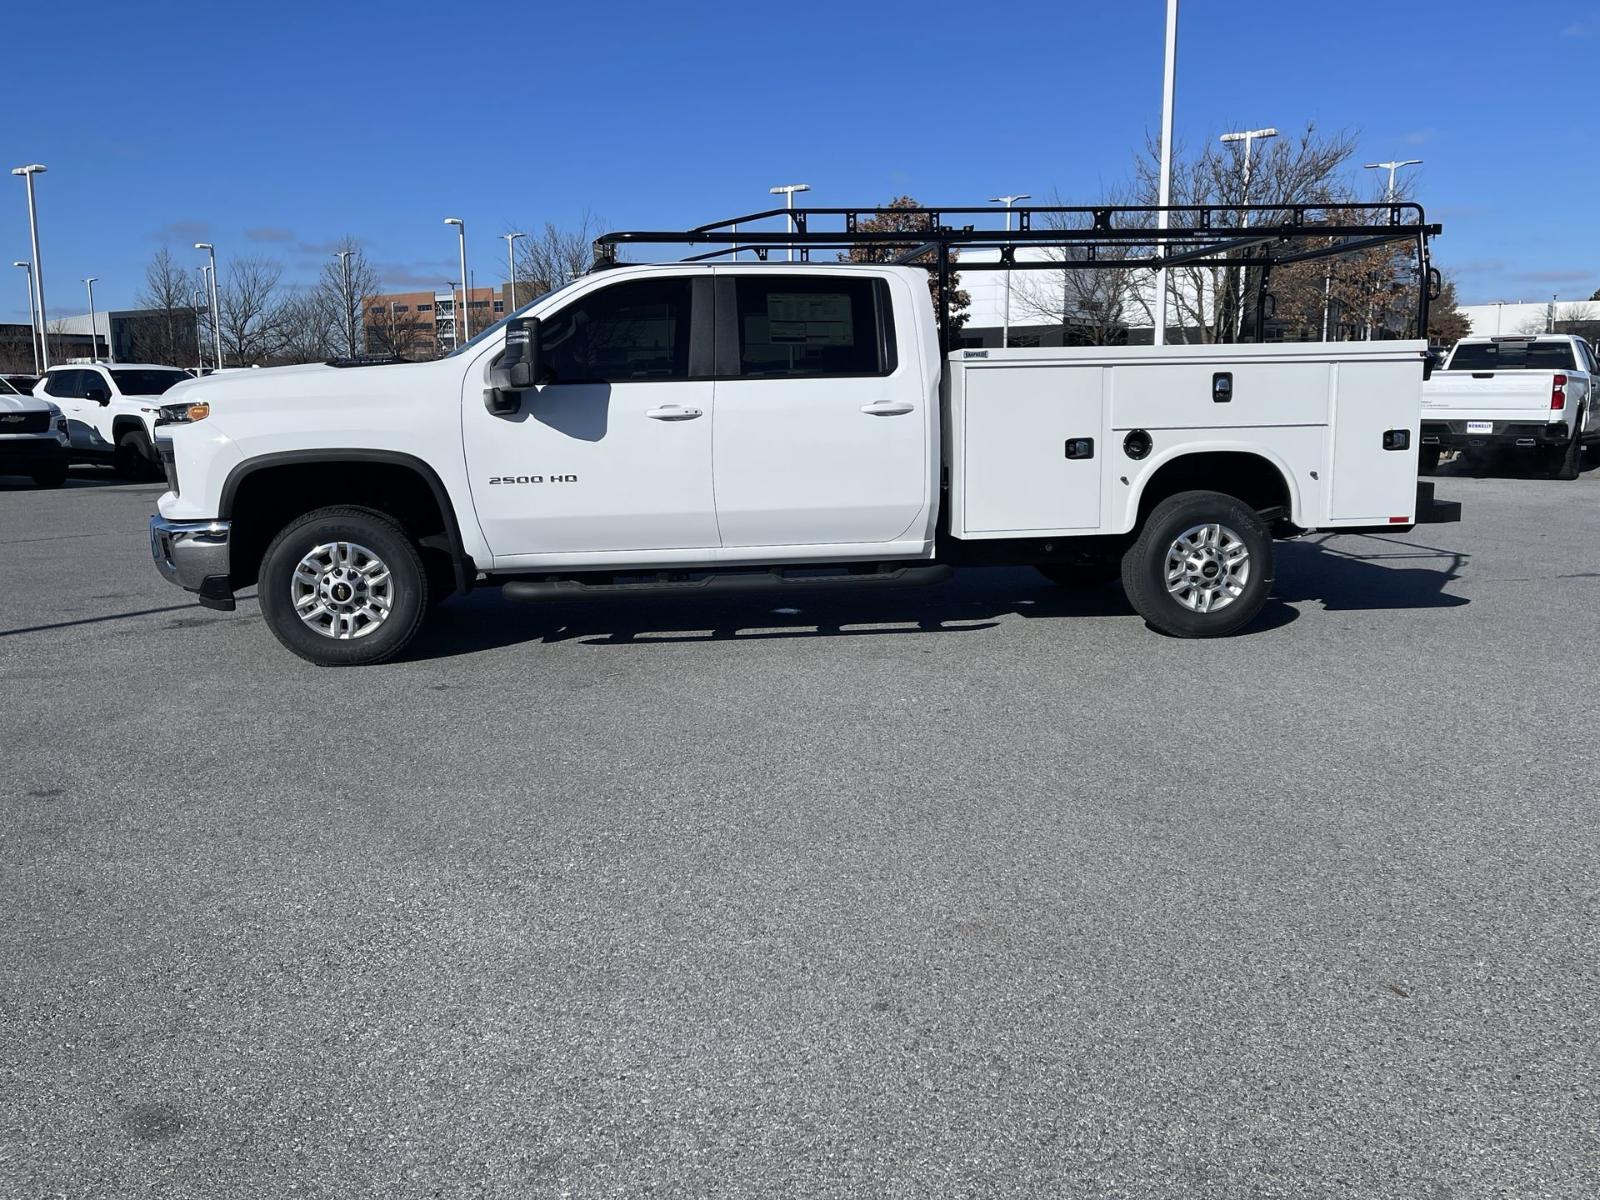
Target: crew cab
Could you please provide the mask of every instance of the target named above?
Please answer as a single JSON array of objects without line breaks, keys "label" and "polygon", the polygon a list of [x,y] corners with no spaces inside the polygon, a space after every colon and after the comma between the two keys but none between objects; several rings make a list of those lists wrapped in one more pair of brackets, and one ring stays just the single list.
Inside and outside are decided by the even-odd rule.
[{"label": "crew cab", "polygon": [[232,608],[236,591],[255,583],[265,621],[288,649],[318,664],[372,663],[401,651],[441,594],[491,583],[524,600],[636,591],[694,595],[713,588],[867,587],[941,580],[957,565],[1030,562],[1064,583],[1120,577],[1134,606],[1154,628],[1183,637],[1235,632],[1258,613],[1273,583],[1273,538],[1318,530],[1408,530],[1419,518],[1416,439],[1426,345],[1420,341],[940,351],[926,271],[902,266],[680,263],[618,267],[579,278],[435,362],[309,365],[214,376],[169,392],[176,418],[157,432],[169,486],[151,523],[152,555],[163,574],[213,608]]},{"label": "crew cab", "polygon": [[1423,386],[1421,467],[1431,471],[1444,451],[1497,447],[1523,449],[1537,455],[1556,478],[1569,481],[1578,478],[1583,447],[1600,445],[1600,398],[1594,393],[1600,376],[1592,347],[1582,337],[1551,334],[1472,336],[1458,341],[1441,368]]},{"label": "crew cab", "polygon": [[192,377],[182,369],[154,364],[120,364],[80,363],[52,366],[34,386],[34,394],[52,400],[66,415],[70,432],[70,455],[74,461],[110,462],[121,477],[140,480],[160,478],[161,470],[154,448],[154,427],[160,416],[163,395],[175,385]]},{"label": "crew cab", "polygon": [[0,475],[19,474],[29,476],[38,487],[58,488],[66,482],[68,468],[67,453],[68,435],[64,416],[54,403],[19,392],[4,380],[0,378]]}]

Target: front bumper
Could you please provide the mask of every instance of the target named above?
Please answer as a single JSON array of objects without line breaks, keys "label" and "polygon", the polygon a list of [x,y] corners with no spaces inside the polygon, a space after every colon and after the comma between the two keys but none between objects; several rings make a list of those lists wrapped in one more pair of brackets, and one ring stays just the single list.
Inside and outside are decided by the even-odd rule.
[{"label": "front bumper", "polygon": [[200,604],[216,609],[233,610],[235,602],[230,583],[230,564],[229,543],[231,522],[225,521],[171,521],[157,515],[149,520],[149,533],[152,556],[158,570],[167,581],[196,594]]},{"label": "front bumper", "polygon": [[18,436],[0,438],[0,474],[20,473],[25,474],[43,465],[66,462],[66,450],[63,444],[54,436]]},{"label": "front bumper", "polygon": [[[1442,450],[1493,447],[1543,447],[1566,446],[1573,433],[1567,424],[1536,421],[1476,421],[1458,420],[1436,421],[1424,420],[1421,425],[1419,443],[1425,447],[1437,447]],[[1468,426],[1488,424],[1489,430],[1470,431]]]}]

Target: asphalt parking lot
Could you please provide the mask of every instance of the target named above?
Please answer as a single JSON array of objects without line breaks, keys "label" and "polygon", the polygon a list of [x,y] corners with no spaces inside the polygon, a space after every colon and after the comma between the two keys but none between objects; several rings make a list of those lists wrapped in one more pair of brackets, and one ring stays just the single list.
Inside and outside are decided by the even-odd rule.
[{"label": "asphalt parking lot", "polygon": [[10,726],[0,792],[0,1197],[556,1196],[1593,1197],[1600,1189],[1599,667],[1600,469],[1572,484],[1445,469],[1438,493],[1465,502],[1464,522],[1391,537],[1336,537],[1279,545],[1278,598],[1247,634],[1215,643],[1171,641],[1148,631],[1114,591],[1064,595],[1027,570],[974,571],[928,591],[829,597],[783,612],[762,601],[515,607],[489,592],[450,602],[410,659],[375,669],[320,671],[281,651],[247,599],[233,615],[195,608],[150,569],[143,525],[159,490],[84,470],[60,493],[0,482],[0,682]]}]

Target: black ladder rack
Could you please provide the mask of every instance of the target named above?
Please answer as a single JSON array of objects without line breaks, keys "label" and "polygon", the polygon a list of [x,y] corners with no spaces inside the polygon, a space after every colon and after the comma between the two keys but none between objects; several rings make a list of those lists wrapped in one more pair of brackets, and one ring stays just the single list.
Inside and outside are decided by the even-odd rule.
[{"label": "black ladder rack", "polygon": [[[628,245],[720,246],[683,258],[685,262],[712,261],[744,250],[767,262],[772,249],[794,249],[800,261],[809,262],[814,251],[844,252],[862,246],[907,247],[890,262],[926,266],[940,277],[939,330],[942,349],[948,350],[948,285],[952,271],[1092,270],[1189,266],[1257,268],[1255,335],[1263,340],[1268,282],[1275,267],[1354,253],[1387,244],[1413,243],[1419,268],[1417,335],[1426,338],[1429,302],[1438,296],[1439,276],[1430,264],[1428,239],[1442,232],[1440,225],[1427,223],[1421,206],[1411,201],[1360,203],[1173,206],[1032,206],[1009,209],[1017,228],[994,227],[1007,210],[992,207],[887,208],[773,208],[683,230],[614,231],[594,241],[596,270],[618,265],[618,248]],[[1019,247],[1076,250],[1080,256],[1037,260],[1016,257]],[[888,215],[917,227],[911,230],[873,230],[862,227],[873,218]],[[999,251],[995,261],[956,261],[961,248]],[[759,231],[743,228],[758,222],[787,218],[793,230]],[[1035,227],[1040,216],[1053,220],[1046,228]],[[1160,214],[1167,214],[1168,227],[1158,227]]]}]

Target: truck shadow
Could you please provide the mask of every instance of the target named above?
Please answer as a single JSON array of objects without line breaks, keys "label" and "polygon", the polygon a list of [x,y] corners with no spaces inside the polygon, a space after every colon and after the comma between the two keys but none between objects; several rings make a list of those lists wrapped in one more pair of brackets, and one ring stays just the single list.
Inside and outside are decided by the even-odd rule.
[{"label": "truck shadow", "polygon": [[[1495,478],[1548,481],[1552,479],[1548,465],[1540,462],[1537,456],[1526,450],[1486,449],[1458,454],[1435,469],[1431,477],[1444,478]],[[1600,474],[1600,453],[1587,449],[1580,461],[1580,475]]]},{"label": "truck shadow", "polygon": [[[609,598],[581,602],[513,603],[492,588],[445,604],[407,657],[418,659],[442,658],[530,642],[617,646],[748,640],[967,634],[995,628],[1003,619],[1137,618],[1118,586],[1077,592],[1053,586],[1029,567],[961,570],[950,582],[930,588],[877,592],[750,595],[705,599]],[[1302,615],[1296,605],[1316,601],[1329,611],[1456,607],[1470,601],[1444,592],[1466,561],[1465,554],[1390,537],[1347,537],[1279,544],[1275,594],[1256,621],[1236,636],[1248,637],[1284,627]]]}]

